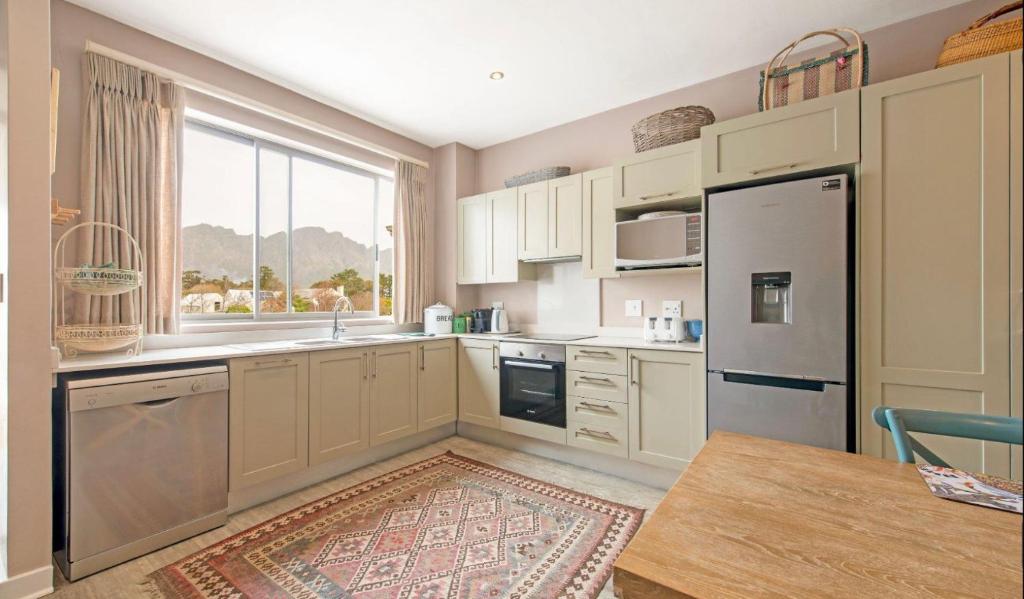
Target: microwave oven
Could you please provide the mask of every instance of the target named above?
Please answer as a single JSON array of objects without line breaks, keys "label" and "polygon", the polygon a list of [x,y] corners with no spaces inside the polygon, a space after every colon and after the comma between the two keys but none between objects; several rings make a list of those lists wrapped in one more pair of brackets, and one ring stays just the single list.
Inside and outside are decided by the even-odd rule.
[{"label": "microwave oven", "polygon": [[702,264],[702,212],[684,213],[673,212],[668,214],[651,213],[634,220],[617,222],[615,228],[615,269],[622,270],[684,266],[694,266]]}]

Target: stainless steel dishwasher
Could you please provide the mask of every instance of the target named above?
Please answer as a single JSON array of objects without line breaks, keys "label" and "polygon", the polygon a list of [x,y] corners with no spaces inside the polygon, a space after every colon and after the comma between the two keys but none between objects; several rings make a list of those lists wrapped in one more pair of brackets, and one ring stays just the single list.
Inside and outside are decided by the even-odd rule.
[{"label": "stainless steel dishwasher", "polygon": [[154,370],[107,376],[93,374],[63,379],[54,406],[54,499],[55,503],[54,558],[67,579],[74,580],[226,523],[228,500],[228,378],[226,365],[187,368]]}]

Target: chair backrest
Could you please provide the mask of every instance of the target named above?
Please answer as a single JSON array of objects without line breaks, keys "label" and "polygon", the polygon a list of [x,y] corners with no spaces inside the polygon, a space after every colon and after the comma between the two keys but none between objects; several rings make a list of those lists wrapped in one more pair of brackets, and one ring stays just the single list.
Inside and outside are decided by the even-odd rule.
[{"label": "chair backrest", "polygon": [[916,432],[1020,445],[1024,444],[1024,420],[1017,418],[964,413],[956,413],[928,410],[891,408],[879,406],[872,411],[873,420],[880,426],[891,431],[900,462],[915,463],[915,452],[931,464],[939,466],[950,466],[908,434]]}]

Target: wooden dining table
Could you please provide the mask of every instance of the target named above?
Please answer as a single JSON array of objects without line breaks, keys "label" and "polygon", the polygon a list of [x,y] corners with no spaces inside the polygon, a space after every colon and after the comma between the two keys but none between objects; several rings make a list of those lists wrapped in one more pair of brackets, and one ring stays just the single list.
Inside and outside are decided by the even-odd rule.
[{"label": "wooden dining table", "polygon": [[716,431],[614,564],[614,588],[620,598],[806,597],[1022,597],[1022,515],[934,497],[914,466],[866,456]]}]

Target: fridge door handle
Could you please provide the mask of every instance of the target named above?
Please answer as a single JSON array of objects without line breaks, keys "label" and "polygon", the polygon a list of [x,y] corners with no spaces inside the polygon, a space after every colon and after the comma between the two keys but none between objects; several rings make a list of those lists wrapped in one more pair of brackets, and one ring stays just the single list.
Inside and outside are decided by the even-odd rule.
[{"label": "fridge door handle", "polygon": [[801,377],[790,377],[779,375],[763,373],[755,373],[744,371],[722,370],[723,382],[730,383],[736,383],[803,390],[820,392],[824,392],[827,381],[819,378]]}]

